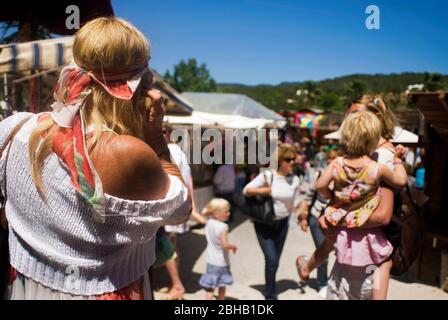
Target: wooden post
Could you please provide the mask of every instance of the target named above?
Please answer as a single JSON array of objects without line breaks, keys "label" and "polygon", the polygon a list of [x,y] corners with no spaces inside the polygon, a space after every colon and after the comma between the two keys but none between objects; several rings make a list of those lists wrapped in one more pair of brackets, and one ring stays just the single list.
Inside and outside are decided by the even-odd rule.
[{"label": "wooden post", "polygon": [[448,292],[448,251],[443,251],[442,253],[441,272],[441,286],[444,290]]}]

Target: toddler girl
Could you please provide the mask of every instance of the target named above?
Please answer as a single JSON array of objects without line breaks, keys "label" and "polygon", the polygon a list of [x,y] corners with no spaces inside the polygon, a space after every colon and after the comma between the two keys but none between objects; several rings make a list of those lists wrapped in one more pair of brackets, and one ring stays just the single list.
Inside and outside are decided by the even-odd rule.
[{"label": "toddler girl", "polygon": [[225,222],[229,219],[230,213],[230,204],[227,200],[220,198],[215,198],[209,202],[203,210],[203,215],[210,217],[207,222],[205,229],[207,242],[207,269],[205,274],[201,276],[199,283],[206,291],[206,300],[212,300],[214,291],[218,287],[218,300],[224,300],[227,286],[231,285],[233,281],[230,269],[229,257],[228,253],[230,250],[235,253],[238,247],[228,242],[228,226]]},{"label": "toddler girl", "polygon": [[[393,250],[392,246],[385,236],[381,228],[364,229],[359,227],[363,226],[375,210],[381,200],[379,184],[383,181],[394,187],[404,187],[407,179],[406,171],[400,159],[394,158],[394,171],[370,159],[369,156],[376,148],[381,135],[381,124],[379,120],[373,113],[364,111],[348,115],[342,124],[341,133],[341,143],[346,155],[335,159],[327,168],[317,182],[317,190],[322,196],[333,199],[323,214],[329,225],[335,227],[333,234],[327,236],[326,240],[314,253],[308,260],[305,256],[298,257],[296,261],[300,278],[305,281],[312,270],[325,261],[331,251],[335,249],[338,265],[344,265],[354,267],[345,269],[354,276],[353,283],[360,284],[360,288],[365,289],[372,271],[378,268],[375,286],[372,292],[372,299],[385,299],[387,294],[387,287],[391,265],[389,258]],[[328,187],[333,183],[333,191]]]}]

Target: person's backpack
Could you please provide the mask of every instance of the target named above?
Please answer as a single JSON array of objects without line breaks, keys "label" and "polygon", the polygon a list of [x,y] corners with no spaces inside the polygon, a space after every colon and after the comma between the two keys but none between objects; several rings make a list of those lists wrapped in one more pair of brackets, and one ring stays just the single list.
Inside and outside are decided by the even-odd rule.
[{"label": "person's backpack", "polygon": [[418,191],[416,190],[412,193],[410,188],[407,184],[406,187],[402,189],[400,193],[395,195],[394,202],[394,209],[393,216],[391,221],[385,230],[388,238],[394,248],[391,259],[393,263],[391,274],[397,276],[407,272],[420,253],[423,241],[423,221],[421,217],[421,208],[428,199],[420,192],[421,199],[426,198],[419,203],[416,199]]}]

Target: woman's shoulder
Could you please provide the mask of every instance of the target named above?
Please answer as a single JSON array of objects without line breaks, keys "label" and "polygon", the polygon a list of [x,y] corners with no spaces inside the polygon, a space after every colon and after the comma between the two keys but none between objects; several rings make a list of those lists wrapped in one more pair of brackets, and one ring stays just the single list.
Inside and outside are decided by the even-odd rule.
[{"label": "woman's shoulder", "polygon": [[147,144],[141,140],[131,136],[125,135],[116,135],[108,133],[104,133],[98,144],[93,151],[91,155],[95,168],[100,176],[105,192],[111,195],[131,200],[154,200],[159,199],[164,196],[169,186],[169,180],[164,171],[157,155],[153,149]]}]

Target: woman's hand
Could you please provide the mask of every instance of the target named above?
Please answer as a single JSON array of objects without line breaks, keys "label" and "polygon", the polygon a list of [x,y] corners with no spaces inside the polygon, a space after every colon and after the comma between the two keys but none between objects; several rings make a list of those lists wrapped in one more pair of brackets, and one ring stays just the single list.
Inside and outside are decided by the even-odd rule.
[{"label": "woman's hand", "polygon": [[308,230],[308,224],[307,219],[301,219],[300,222],[300,226],[302,231],[306,233]]},{"label": "woman's hand", "polygon": [[329,227],[328,226],[327,220],[326,220],[325,216],[321,216],[318,221],[319,223],[320,229],[321,227],[322,231],[324,231],[328,230]]},{"label": "woman's hand", "polygon": [[163,136],[163,120],[165,113],[164,100],[160,91],[155,89],[150,89],[147,93],[147,97],[146,101],[147,105],[151,105],[146,107],[149,111],[148,118],[148,122],[144,132],[146,141],[153,149],[156,153],[160,156],[168,152],[169,153],[166,142]]},{"label": "woman's hand", "polygon": [[300,225],[301,229],[303,232],[307,232],[308,228],[308,213],[306,212],[301,212],[298,217],[298,221]]}]

